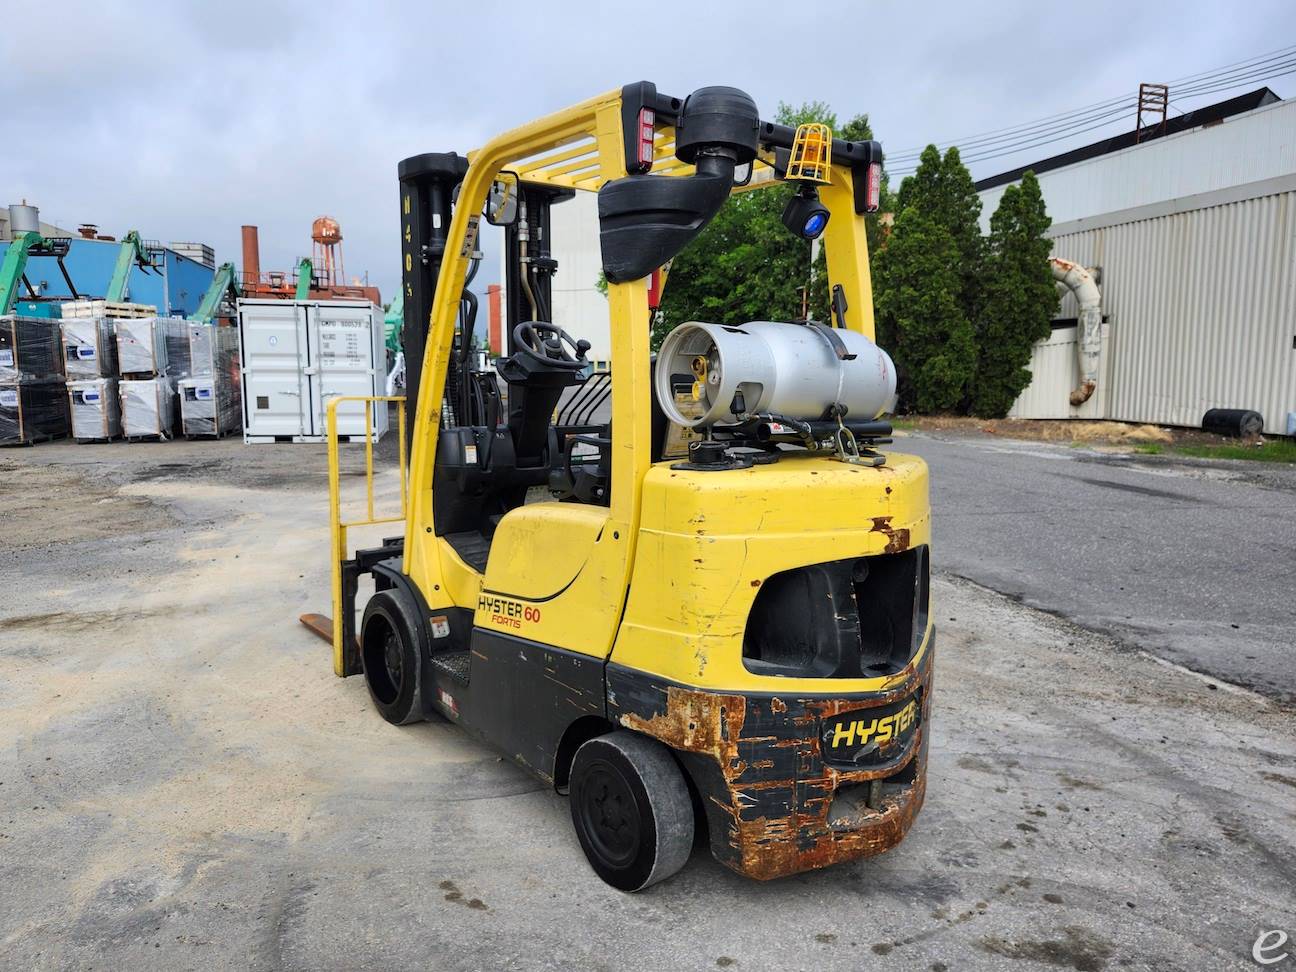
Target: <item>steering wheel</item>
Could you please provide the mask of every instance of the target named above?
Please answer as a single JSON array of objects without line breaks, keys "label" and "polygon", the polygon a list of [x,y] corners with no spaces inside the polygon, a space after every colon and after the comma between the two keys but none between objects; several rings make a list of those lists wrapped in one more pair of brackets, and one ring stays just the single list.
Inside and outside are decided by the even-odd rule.
[{"label": "steering wheel", "polygon": [[591,346],[587,340],[575,340],[566,332],[553,324],[535,321],[519,323],[512,334],[518,351],[547,366],[576,370],[586,366],[585,354]]}]

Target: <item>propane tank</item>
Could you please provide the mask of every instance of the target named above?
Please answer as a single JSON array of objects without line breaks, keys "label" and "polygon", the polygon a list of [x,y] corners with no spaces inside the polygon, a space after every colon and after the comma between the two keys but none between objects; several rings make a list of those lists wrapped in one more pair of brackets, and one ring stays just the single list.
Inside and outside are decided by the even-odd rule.
[{"label": "propane tank", "polygon": [[[667,336],[658,355],[654,376],[658,398],[666,417],[687,428],[736,423],[751,415],[770,413],[800,420],[821,420],[834,404],[844,405],[852,420],[872,420],[882,413],[894,395],[896,384],[895,368],[887,353],[859,332],[816,325],[758,321],[734,327],[700,322],[682,323]],[[681,387],[691,387],[691,395],[679,395]]]}]

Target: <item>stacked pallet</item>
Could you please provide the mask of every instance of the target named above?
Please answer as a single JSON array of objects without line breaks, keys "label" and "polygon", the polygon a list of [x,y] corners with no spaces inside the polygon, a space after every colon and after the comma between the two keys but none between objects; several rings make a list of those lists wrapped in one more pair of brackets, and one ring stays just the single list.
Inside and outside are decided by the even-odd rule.
[{"label": "stacked pallet", "polygon": [[124,302],[115,302],[98,299],[84,299],[61,303],[62,318],[124,318],[157,317],[157,306]]},{"label": "stacked pallet", "polygon": [[69,433],[69,420],[59,322],[55,319],[6,316],[0,319],[0,445],[30,444],[45,440],[66,437]]}]

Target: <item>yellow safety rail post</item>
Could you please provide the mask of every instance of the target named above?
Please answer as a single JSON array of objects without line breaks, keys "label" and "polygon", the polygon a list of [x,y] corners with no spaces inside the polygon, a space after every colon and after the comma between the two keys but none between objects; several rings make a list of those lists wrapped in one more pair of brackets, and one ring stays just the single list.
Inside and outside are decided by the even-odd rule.
[{"label": "yellow safety rail post", "polygon": [[[330,620],[316,615],[303,615],[301,621],[314,632],[332,641],[334,673],[340,677],[346,675],[345,656],[348,639],[355,638],[355,632],[344,631],[343,565],[348,555],[348,528],[406,521],[408,506],[408,478],[406,447],[406,416],[404,396],[338,396],[328,403],[326,413],[331,549],[331,585],[332,615]],[[363,402],[365,409],[365,458],[366,518],[343,521],[341,511],[339,441],[337,426],[337,411],[339,406],[349,402]],[[400,515],[375,517],[373,446],[373,410],[375,403],[397,403],[398,467],[400,486]]]}]

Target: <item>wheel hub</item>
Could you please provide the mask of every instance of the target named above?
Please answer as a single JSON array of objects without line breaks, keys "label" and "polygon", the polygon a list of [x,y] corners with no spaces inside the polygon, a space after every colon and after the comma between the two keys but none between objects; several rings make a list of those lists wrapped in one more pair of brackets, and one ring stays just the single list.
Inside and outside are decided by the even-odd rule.
[{"label": "wheel hub", "polygon": [[620,773],[607,764],[601,763],[590,768],[581,796],[581,812],[588,833],[599,854],[615,866],[624,866],[634,859],[639,847],[641,823],[638,807],[628,783]]}]

